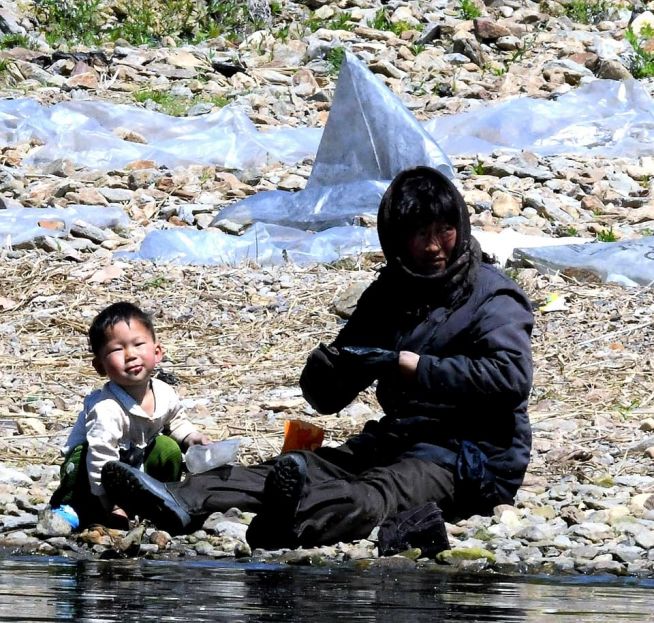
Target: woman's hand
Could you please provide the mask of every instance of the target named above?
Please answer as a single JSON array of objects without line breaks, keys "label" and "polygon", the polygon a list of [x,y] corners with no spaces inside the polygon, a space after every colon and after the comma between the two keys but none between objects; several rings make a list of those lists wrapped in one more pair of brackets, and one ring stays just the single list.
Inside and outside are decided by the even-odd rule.
[{"label": "woman's hand", "polygon": [[129,529],[129,521],[127,513],[120,506],[114,505],[110,513],[110,527],[118,529],[125,530]]},{"label": "woman's hand", "polygon": [[400,373],[403,378],[411,381],[415,379],[417,374],[417,368],[420,357],[418,354],[410,351],[400,351],[399,356],[399,363]]}]

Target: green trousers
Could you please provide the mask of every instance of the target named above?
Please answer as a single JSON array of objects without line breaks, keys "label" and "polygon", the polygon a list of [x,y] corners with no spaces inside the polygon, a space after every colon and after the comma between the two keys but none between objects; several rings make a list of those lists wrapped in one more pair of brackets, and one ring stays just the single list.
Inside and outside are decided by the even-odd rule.
[{"label": "green trousers", "polygon": [[[60,469],[60,485],[53,494],[50,503],[53,508],[65,504],[70,505],[76,512],[80,519],[80,529],[92,523],[103,523],[107,518],[107,514],[100,502],[99,498],[91,493],[86,461],[88,450],[88,444],[84,443],[73,448],[65,458]],[[158,435],[147,447],[136,462],[126,459],[121,455],[121,459],[138,467],[142,463],[146,473],[163,482],[172,482],[180,480],[182,472],[182,452],[176,441],[165,435]]]}]

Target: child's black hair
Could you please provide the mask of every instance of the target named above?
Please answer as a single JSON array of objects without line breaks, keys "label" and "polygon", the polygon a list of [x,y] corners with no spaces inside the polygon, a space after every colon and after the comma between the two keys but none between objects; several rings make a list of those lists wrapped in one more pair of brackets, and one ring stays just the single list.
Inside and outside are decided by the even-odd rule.
[{"label": "child's black hair", "polygon": [[92,352],[97,356],[102,348],[107,343],[107,330],[113,327],[120,322],[125,322],[129,325],[131,320],[136,320],[145,326],[147,330],[151,333],[153,340],[156,339],[154,327],[150,316],[132,303],[123,301],[109,305],[98,314],[92,322],[88,332],[89,341]]}]

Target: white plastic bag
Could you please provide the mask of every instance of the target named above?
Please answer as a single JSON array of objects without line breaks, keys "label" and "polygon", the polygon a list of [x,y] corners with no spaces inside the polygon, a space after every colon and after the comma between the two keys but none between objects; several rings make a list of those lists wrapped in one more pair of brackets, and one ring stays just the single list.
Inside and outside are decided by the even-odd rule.
[{"label": "white plastic bag", "polygon": [[210,444],[204,445],[197,444],[190,447],[185,454],[185,460],[188,470],[192,473],[200,473],[233,462],[236,458],[241,440],[238,438],[214,442]]}]

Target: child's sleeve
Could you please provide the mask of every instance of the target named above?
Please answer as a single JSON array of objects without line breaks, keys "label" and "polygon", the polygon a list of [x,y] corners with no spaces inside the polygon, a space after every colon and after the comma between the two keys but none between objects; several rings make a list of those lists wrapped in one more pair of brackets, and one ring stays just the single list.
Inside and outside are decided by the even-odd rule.
[{"label": "child's sleeve", "polygon": [[170,399],[169,416],[166,428],[169,435],[172,438],[179,444],[191,433],[197,432],[197,428],[193,425],[186,415],[183,405],[172,388],[169,388],[171,393]]},{"label": "child's sleeve", "polygon": [[86,461],[91,492],[97,496],[105,496],[105,491],[101,481],[101,474],[102,468],[107,462],[119,460],[119,442],[123,435],[123,412],[119,405],[110,401],[102,401],[86,412],[86,420],[87,439],[89,447]]}]

